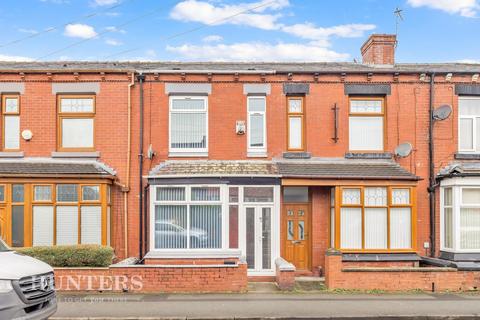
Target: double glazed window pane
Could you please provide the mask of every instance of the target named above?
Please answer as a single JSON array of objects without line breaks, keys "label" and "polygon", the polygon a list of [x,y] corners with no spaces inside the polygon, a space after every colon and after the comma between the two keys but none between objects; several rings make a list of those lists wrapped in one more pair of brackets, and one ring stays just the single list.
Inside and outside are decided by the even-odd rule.
[{"label": "double glazed window pane", "polygon": [[194,201],[219,201],[220,199],[220,188],[218,187],[192,187],[191,190],[191,200]]},{"label": "double glazed window pane", "polygon": [[56,206],[56,229],[57,245],[74,245],[78,243],[78,206]]},{"label": "double glazed window pane", "polygon": [[204,149],[207,147],[206,118],[207,116],[205,112],[201,112],[197,113],[171,113],[171,148],[176,149]]},{"label": "double glazed window pane", "polygon": [[480,204],[480,188],[463,188],[462,191],[462,203],[468,205],[476,205]]},{"label": "double glazed window pane", "polygon": [[24,185],[22,184],[16,184],[12,185],[12,202],[16,203],[20,203],[24,202]]},{"label": "double glazed window pane", "polygon": [[250,125],[249,131],[250,147],[264,147],[264,119],[265,115],[261,113],[252,113],[254,114],[250,114],[249,127]]},{"label": "double glazed window pane", "polygon": [[302,125],[302,117],[296,117],[290,116],[288,120],[289,122],[289,149],[301,149],[302,147],[302,134],[303,130]]},{"label": "double glazed window pane", "polygon": [[466,151],[480,151],[480,98],[460,98],[459,101],[459,149]]},{"label": "double glazed window pane", "polygon": [[244,202],[273,202],[273,188],[271,187],[244,187]]},{"label": "double glazed window pane", "polygon": [[93,113],[94,111],[94,102],[92,98],[62,98],[61,101],[61,112],[64,113]]},{"label": "double glazed window pane", "polygon": [[52,199],[52,190],[51,186],[35,186],[34,189],[34,201],[51,201]]},{"label": "double glazed window pane", "polygon": [[190,248],[203,248],[207,249],[217,248],[221,248],[222,238],[222,228],[221,205],[192,205],[190,208]]},{"label": "double glazed window pane", "polygon": [[172,99],[172,103],[171,108],[173,110],[204,110],[205,108],[205,101],[202,99]]},{"label": "double glazed window pane", "polygon": [[62,185],[57,185],[57,201],[60,202],[77,202],[78,200],[78,192],[77,185],[73,184],[64,184]]},{"label": "double glazed window pane", "polygon": [[382,101],[380,100],[351,100],[350,103],[350,112],[353,113],[382,113]]},{"label": "double glazed window pane", "polygon": [[341,235],[341,248],[348,249],[362,249],[362,208],[342,208],[340,213]]},{"label": "double glazed window pane", "polygon": [[5,200],[5,187],[4,185],[0,185],[0,202],[4,202]]},{"label": "double glazed window pane", "polygon": [[19,102],[18,98],[6,98],[5,101],[5,113],[19,113]]},{"label": "double glazed window pane", "polygon": [[33,206],[33,246],[49,246],[53,245],[54,231],[54,210],[53,206]]},{"label": "double glazed window pane", "polygon": [[100,199],[100,187],[98,186],[83,186],[82,189],[82,200],[85,201],[99,201]]},{"label": "double glazed window pane", "polygon": [[20,149],[20,116],[4,116],[4,144],[5,149]]},{"label": "double glazed window pane", "polygon": [[365,208],[365,249],[387,249],[387,208]]},{"label": "double glazed window pane", "polygon": [[411,208],[390,208],[390,249],[410,249],[412,244],[411,241]]},{"label": "double glazed window pane", "polygon": [[183,187],[158,187],[156,190],[156,200],[159,201],[184,201],[186,200],[185,195],[185,188]]},{"label": "double glazed window pane", "polygon": [[365,206],[387,206],[387,189],[382,187],[370,187],[364,189],[364,200]]},{"label": "double glazed window pane", "polygon": [[91,118],[78,118],[80,119],[62,118],[62,148],[94,148],[94,120]]},{"label": "double glazed window pane", "polygon": [[160,205],[155,207],[155,248],[160,249],[174,249],[187,248],[187,205]]},{"label": "double glazed window pane", "polygon": [[383,151],[383,117],[378,117],[350,116],[349,123],[349,147],[351,151]]}]

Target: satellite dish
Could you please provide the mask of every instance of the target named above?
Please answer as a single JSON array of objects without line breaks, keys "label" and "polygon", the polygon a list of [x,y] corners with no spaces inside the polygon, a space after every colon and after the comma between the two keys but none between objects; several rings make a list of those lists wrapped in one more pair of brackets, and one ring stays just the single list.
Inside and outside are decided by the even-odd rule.
[{"label": "satellite dish", "polygon": [[432,115],[434,120],[442,121],[443,120],[448,119],[452,112],[452,107],[449,105],[441,105],[441,106],[434,110]]},{"label": "satellite dish", "polygon": [[406,157],[410,155],[413,149],[412,145],[408,142],[398,145],[395,149],[395,156],[402,158]]}]

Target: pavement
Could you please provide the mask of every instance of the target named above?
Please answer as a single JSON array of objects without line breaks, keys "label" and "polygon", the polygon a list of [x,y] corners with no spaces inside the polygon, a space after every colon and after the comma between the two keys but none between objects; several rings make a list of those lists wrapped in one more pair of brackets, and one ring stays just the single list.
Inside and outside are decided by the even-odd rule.
[{"label": "pavement", "polygon": [[430,320],[437,319],[480,319],[480,294],[430,294],[426,293],[394,294],[324,293],[257,293],[235,294],[59,294],[58,311],[51,320],[61,320],[72,319],[93,320],[124,319],[133,320],[176,319],[329,319],[426,319]]}]

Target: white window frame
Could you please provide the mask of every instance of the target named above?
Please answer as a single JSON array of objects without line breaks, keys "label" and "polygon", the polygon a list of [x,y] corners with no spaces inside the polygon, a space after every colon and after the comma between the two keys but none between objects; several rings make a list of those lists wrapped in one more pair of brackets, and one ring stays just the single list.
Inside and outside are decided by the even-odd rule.
[{"label": "white window frame", "polygon": [[[460,246],[461,239],[460,234],[460,212],[462,207],[467,208],[467,207],[476,208],[480,207],[480,204],[470,205],[464,205],[462,202],[462,189],[480,189],[480,178],[476,177],[470,177],[468,178],[453,178],[442,180],[440,191],[440,251],[459,253],[480,253],[480,248],[476,249],[461,249]],[[444,229],[445,225],[444,208],[445,210],[444,201],[444,192],[446,188],[452,188],[452,202],[453,244],[452,248],[446,248],[444,244],[445,237],[445,233]]]},{"label": "white window frame", "polygon": [[[460,115],[460,104],[461,100],[474,100],[478,101],[479,107],[480,109],[480,97],[466,96],[460,96],[458,102],[459,102],[458,113],[458,125],[457,129],[458,139],[458,151],[462,153],[480,153],[480,149],[477,150],[477,134],[476,136],[477,128],[477,121],[480,122],[480,116],[468,115]],[[460,146],[461,145],[460,126],[461,121],[466,119],[472,120],[472,149],[461,149]]]},{"label": "white window frame", "polygon": [[[164,257],[166,257],[164,254],[186,253],[195,256],[198,254],[204,254],[220,252],[228,250],[229,244],[229,217],[228,186],[225,184],[199,184],[197,185],[155,185],[150,188],[150,213],[150,254],[160,254]],[[210,248],[206,249],[202,248],[189,248],[190,244],[187,240],[187,248],[174,249],[166,248],[155,248],[155,207],[158,205],[179,205],[187,207],[187,237],[189,237],[190,213],[190,205],[210,205],[212,204],[221,205],[222,229],[222,239],[220,248]],[[191,189],[196,187],[216,187],[220,188],[220,197],[218,201],[191,201]],[[185,188],[185,201],[157,201],[156,194],[158,188]]]},{"label": "white window frame", "polygon": [[[177,95],[171,95],[169,98],[169,127],[168,131],[169,139],[168,143],[169,149],[169,156],[208,156],[209,134],[209,128],[208,101],[208,97],[206,96]],[[205,113],[205,121],[206,135],[205,148],[171,148],[172,136],[172,113]],[[204,101],[204,110],[194,110],[190,109],[180,110],[172,110],[172,102],[177,99],[200,99]]]},{"label": "white window frame", "polygon": [[[266,96],[248,96],[247,99],[247,141],[248,145],[247,148],[247,152],[249,156],[266,156],[267,148],[267,131],[266,124],[267,126],[266,119]],[[251,115],[263,115],[263,147],[251,146]],[[265,111],[250,111],[250,99],[264,99]]]},{"label": "white window frame", "polygon": [[[367,152],[380,153],[385,151],[387,141],[385,133],[386,127],[386,97],[372,96],[359,97],[357,96],[350,96],[348,100],[348,113],[349,117],[348,119],[349,151],[354,152]],[[382,125],[381,139],[382,141],[381,146],[374,148],[359,148],[352,145],[352,120],[357,119],[363,119],[361,118],[381,119]],[[381,101],[381,113],[375,112],[352,112],[352,101]]]}]

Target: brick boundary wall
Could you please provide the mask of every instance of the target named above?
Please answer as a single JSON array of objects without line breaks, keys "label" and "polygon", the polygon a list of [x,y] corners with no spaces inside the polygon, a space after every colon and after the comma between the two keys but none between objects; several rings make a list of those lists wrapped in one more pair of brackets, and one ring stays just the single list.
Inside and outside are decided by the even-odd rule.
[{"label": "brick boundary wall", "polygon": [[247,288],[247,264],[240,261],[233,265],[117,265],[113,265],[108,268],[55,268],[55,275],[56,287],[58,291],[80,291],[131,292],[181,292],[185,293],[194,292],[245,292]]},{"label": "brick boundary wall", "polygon": [[276,270],[276,275],[275,280],[280,290],[293,290],[295,286],[295,277],[296,269],[294,265],[288,262],[282,258],[278,258],[275,262]]},{"label": "brick boundary wall", "polygon": [[387,267],[346,267],[342,260],[341,253],[329,251],[326,256],[326,270],[325,283],[328,289],[367,290],[402,291],[414,290],[431,291],[463,291],[476,290],[480,289],[480,271],[460,271],[454,268],[434,267],[406,267],[401,265],[396,267],[392,265]]}]

